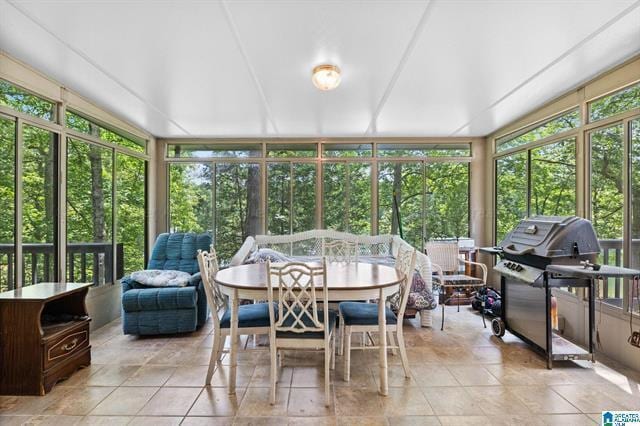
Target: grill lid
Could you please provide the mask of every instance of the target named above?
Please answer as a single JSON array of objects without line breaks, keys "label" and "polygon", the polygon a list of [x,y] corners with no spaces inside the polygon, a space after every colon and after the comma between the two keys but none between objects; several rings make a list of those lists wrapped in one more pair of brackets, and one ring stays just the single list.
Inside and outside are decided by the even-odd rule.
[{"label": "grill lid", "polygon": [[591,255],[597,255],[601,250],[591,222],[585,219],[573,216],[535,216],[521,221],[512,232],[506,236],[501,245],[506,253],[513,255],[524,255],[528,254],[551,258],[556,257],[579,257]]}]

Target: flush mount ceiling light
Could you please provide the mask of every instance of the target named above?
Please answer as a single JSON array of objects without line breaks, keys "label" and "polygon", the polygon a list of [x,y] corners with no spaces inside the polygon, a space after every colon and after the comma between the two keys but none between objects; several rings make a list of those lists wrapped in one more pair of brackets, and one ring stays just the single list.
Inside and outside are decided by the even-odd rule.
[{"label": "flush mount ceiling light", "polygon": [[312,74],[312,81],[316,88],[322,91],[327,91],[335,89],[340,83],[341,79],[341,73],[339,68],[335,65],[324,64],[314,67]]}]

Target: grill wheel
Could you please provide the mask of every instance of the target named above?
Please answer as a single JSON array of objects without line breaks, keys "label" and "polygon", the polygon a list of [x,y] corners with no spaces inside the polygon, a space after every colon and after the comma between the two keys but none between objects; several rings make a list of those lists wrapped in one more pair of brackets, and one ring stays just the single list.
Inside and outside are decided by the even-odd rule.
[{"label": "grill wheel", "polygon": [[492,321],[491,325],[493,334],[498,337],[503,337],[505,333],[505,325],[501,318],[494,318]]}]

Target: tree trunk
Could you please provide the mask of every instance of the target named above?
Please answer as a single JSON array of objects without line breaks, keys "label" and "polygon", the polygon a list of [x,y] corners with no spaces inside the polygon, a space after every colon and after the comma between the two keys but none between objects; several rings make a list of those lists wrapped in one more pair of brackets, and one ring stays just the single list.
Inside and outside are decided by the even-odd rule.
[{"label": "tree trunk", "polygon": [[[91,176],[91,189],[92,197],[93,219],[93,232],[94,242],[105,242],[105,218],[104,203],[105,199],[103,187],[103,179],[102,172],[103,166],[101,152],[101,148],[94,145],[89,144],[89,152],[88,157],[90,162]],[[95,136],[99,137],[98,130],[92,126],[91,133]]]},{"label": "tree trunk", "polygon": [[[393,188],[392,197],[396,198],[398,202],[398,209],[401,203],[402,197],[402,163],[394,163],[393,180]],[[398,216],[393,198],[391,204],[392,209],[392,213],[391,234],[398,234],[399,227]]]},{"label": "tree trunk", "polygon": [[246,222],[245,231],[246,235],[243,235],[243,240],[248,236],[256,236],[260,231],[260,178],[259,167],[256,165],[249,165],[248,170],[247,185]]}]

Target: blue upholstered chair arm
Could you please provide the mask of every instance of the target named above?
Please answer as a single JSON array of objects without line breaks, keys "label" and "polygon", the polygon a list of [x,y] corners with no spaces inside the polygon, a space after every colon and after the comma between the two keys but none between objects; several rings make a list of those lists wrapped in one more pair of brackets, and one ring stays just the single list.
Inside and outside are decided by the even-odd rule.
[{"label": "blue upholstered chair arm", "polygon": [[194,286],[200,286],[202,282],[200,272],[195,272],[197,273],[193,274],[189,281],[189,284],[187,285]]}]

